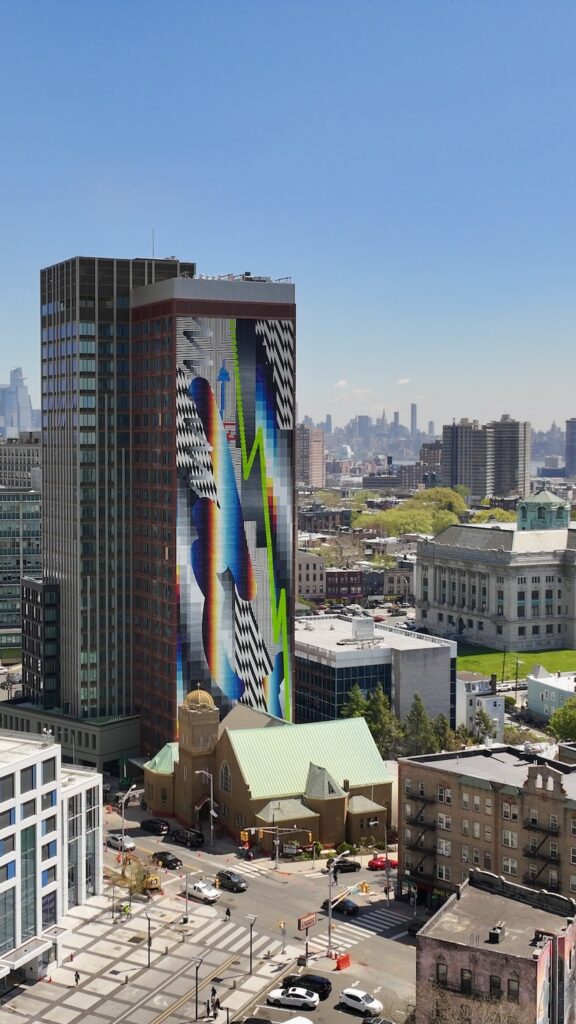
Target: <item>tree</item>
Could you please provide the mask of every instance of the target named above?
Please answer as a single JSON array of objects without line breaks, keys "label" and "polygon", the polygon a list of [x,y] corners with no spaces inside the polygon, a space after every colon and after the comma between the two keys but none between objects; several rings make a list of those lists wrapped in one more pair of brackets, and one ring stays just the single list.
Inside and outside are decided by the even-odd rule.
[{"label": "tree", "polygon": [[388,700],[383,691],[382,687],[379,682],[368,698],[366,720],[374,740],[382,757],[386,759],[395,758],[401,745],[403,733],[401,724],[392,711]]},{"label": "tree", "polygon": [[362,717],[366,718],[368,710],[368,702],[362,693],[358,684],[354,684],[349,691],[347,701],[342,707],[341,716],[345,718],[349,718]]},{"label": "tree", "polygon": [[431,721],[420,695],[416,694],[404,722],[405,748],[405,754],[410,755],[429,754],[437,751],[438,745]]},{"label": "tree", "polygon": [[476,734],[481,741],[485,741],[486,737],[495,738],[497,730],[495,725],[483,708],[478,708],[475,717],[475,730]]},{"label": "tree", "polygon": [[459,993],[451,993],[441,986],[430,983],[419,983],[417,989],[416,1011],[415,1018],[420,1024],[534,1024],[534,1010],[529,1004],[526,1008],[513,1004],[506,1000],[497,1000],[479,996],[462,999]]},{"label": "tree", "polygon": [[517,516],[516,511],[509,511],[498,508],[487,508],[475,513],[471,518],[470,523],[485,523],[490,521],[503,522],[516,522]]},{"label": "tree", "polygon": [[448,749],[447,745],[450,731],[449,723],[448,720],[444,714],[441,713],[436,716],[432,722],[432,727],[439,749],[444,750]]},{"label": "tree", "polygon": [[576,740],[576,696],[569,698],[562,707],[558,708],[552,715],[549,722],[549,731],[556,739],[563,740]]},{"label": "tree", "polygon": [[448,510],[440,509],[432,516],[432,533],[435,535],[448,527],[459,523],[458,517],[455,513]]}]

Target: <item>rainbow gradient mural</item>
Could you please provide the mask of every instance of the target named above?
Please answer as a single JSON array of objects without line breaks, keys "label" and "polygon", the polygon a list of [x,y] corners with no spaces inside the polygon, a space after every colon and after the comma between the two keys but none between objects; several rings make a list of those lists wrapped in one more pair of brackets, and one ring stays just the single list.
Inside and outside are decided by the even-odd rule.
[{"label": "rainbow gradient mural", "polygon": [[178,701],[198,682],[210,691],[223,712],[239,701],[288,719],[291,715],[293,563],[294,425],[294,326],[293,321],[210,318],[183,316],[177,318],[177,554],[178,576]]}]

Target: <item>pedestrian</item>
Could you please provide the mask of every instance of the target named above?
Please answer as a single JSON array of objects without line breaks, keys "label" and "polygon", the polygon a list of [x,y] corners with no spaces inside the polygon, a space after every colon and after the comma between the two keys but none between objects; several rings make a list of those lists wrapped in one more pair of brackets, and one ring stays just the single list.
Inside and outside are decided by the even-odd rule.
[{"label": "pedestrian", "polygon": [[225,914],[225,919],[227,923],[229,923],[231,918],[231,912],[230,907],[227,907]]},{"label": "pedestrian", "polygon": [[216,998],[214,1002],[215,1016],[216,1016],[220,1009],[220,1002],[219,998]]},{"label": "pedestrian", "polygon": [[214,1000],[215,1000],[217,993],[216,987],[212,986],[211,991],[211,999]]},{"label": "pedestrian", "polygon": [[74,976],[75,982],[76,987],[78,987],[80,980],[80,975],[77,969]]},{"label": "pedestrian", "polygon": [[210,1018],[211,1014],[210,999],[206,999],[206,1016]]}]

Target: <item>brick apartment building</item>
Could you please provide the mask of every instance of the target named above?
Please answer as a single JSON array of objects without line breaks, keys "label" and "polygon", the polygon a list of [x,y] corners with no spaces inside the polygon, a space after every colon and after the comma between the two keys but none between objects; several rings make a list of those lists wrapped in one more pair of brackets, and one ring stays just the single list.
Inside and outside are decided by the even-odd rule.
[{"label": "brick apartment building", "polygon": [[454,892],[467,877],[470,867],[476,866],[533,888],[570,896],[576,893],[576,764],[564,764],[515,747],[495,746],[465,749],[459,753],[444,753],[400,759],[399,766],[399,878],[402,888],[416,887],[420,899],[432,902],[433,898]]}]

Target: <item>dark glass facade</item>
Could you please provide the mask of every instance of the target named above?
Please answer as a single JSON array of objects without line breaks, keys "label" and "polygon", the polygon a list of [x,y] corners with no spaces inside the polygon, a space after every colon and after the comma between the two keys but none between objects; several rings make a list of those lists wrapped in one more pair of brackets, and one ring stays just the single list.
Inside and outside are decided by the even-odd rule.
[{"label": "dark glass facade", "polygon": [[302,723],[336,719],[340,717],[352,686],[357,685],[366,697],[380,684],[387,698],[391,702],[392,672],[392,664],[380,665],[360,665],[337,669],[332,666],[296,657],[296,679],[294,703],[295,723]]}]

